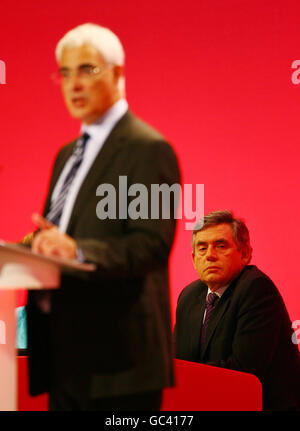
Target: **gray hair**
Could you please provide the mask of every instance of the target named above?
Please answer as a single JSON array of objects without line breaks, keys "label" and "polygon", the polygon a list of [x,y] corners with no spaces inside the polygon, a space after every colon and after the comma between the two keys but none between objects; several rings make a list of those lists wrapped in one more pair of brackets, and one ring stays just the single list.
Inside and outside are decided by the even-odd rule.
[{"label": "gray hair", "polygon": [[[61,59],[63,49],[66,47],[78,47],[86,44],[90,44],[95,47],[104,58],[106,62],[114,65],[123,66],[125,62],[125,55],[123,47],[119,39],[112,31],[105,27],[90,23],[86,23],[78,26],[69,31],[61,38],[56,47],[55,54],[57,62],[59,63]],[[124,95],[125,89],[124,77],[120,78],[119,86],[122,95]]]},{"label": "gray hair", "polygon": [[250,244],[250,237],[248,229],[244,221],[239,218],[235,218],[232,212],[228,210],[220,210],[218,211],[212,212],[206,215],[198,221],[195,225],[192,236],[192,241],[193,253],[195,250],[195,239],[198,232],[208,227],[217,225],[225,223],[230,225],[232,229],[233,237],[239,251],[245,252],[249,253],[249,259],[248,263],[250,262],[252,255],[252,248]]}]

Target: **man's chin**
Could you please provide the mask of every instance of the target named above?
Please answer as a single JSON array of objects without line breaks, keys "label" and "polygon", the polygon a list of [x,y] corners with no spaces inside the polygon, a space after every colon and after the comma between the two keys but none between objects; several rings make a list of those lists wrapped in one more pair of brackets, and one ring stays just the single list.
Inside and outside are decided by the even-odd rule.
[{"label": "man's chin", "polygon": [[94,113],[86,112],[83,110],[72,110],[71,112],[70,110],[70,115],[74,118],[80,121],[80,122],[88,125],[93,123],[96,122],[101,115],[101,114]]},{"label": "man's chin", "polygon": [[75,109],[69,110],[71,116],[76,119],[81,121],[84,122],[85,118],[88,116],[86,112],[82,109],[76,108],[78,109]]},{"label": "man's chin", "polygon": [[219,285],[223,283],[223,281],[222,277],[215,274],[211,274],[207,276],[201,280],[210,287],[210,286]]}]

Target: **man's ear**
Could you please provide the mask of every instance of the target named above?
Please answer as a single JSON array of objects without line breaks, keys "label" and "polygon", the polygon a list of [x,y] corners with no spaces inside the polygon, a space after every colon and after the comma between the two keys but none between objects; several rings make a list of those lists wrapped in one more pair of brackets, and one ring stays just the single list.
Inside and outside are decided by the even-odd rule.
[{"label": "man's ear", "polygon": [[244,265],[246,265],[250,262],[252,253],[252,248],[250,247],[251,248],[243,249],[242,252],[242,261]]},{"label": "man's ear", "polygon": [[114,75],[115,82],[118,83],[119,79],[124,76],[124,67],[119,65],[114,65],[113,71]]}]

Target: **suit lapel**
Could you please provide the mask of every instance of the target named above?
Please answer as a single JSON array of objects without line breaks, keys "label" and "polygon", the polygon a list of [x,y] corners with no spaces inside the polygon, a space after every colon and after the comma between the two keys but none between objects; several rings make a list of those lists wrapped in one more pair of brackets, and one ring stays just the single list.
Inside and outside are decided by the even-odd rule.
[{"label": "suit lapel", "polygon": [[71,232],[78,215],[86,204],[86,198],[91,190],[95,195],[97,186],[99,185],[99,180],[103,175],[107,169],[111,169],[112,163],[112,159],[121,146],[126,134],[124,132],[126,125],[131,114],[128,111],[120,120],[109,135],[92,165],[80,189],[76,199],[74,205],[67,229],[67,233]]}]

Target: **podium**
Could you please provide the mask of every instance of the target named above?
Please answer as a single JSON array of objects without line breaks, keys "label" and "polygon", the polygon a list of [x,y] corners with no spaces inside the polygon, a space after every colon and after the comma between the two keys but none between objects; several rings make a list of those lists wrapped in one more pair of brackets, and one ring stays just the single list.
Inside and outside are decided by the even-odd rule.
[{"label": "podium", "polygon": [[0,411],[13,411],[17,410],[17,371],[16,348],[16,291],[19,289],[55,289],[59,287],[61,272],[87,271],[91,271],[95,270],[95,266],[91,264],[83,264],[76,261],[65,260],[53,257],[49,258],[32,252],[28,249],[22,246],[14,244],[8,244],[2,241],[0,243],[0,383]]}]

